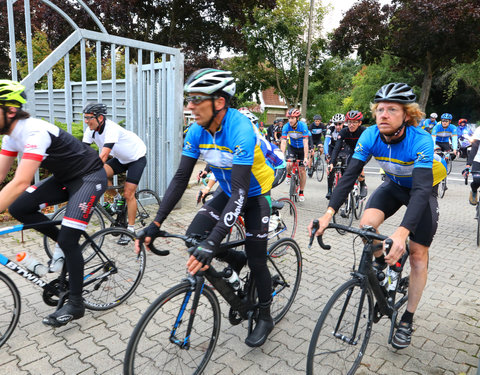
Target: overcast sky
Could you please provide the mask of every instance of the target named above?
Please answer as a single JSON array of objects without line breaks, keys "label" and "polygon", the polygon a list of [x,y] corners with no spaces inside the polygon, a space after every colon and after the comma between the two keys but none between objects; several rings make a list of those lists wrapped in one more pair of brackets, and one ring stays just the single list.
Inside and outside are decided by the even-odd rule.
[{"label": "overcast sky", "polygon": [[[325,34],[332,31],[339,26],[340,21],[343,17],[345,12],[348,11],[357,0],[316,0],[316,2],[321,1],[324,6],[330,3],[332,10],[325,16],[323,25]],[[380,4],[388,4],[392,2],[389,0],[380,0]]]}]

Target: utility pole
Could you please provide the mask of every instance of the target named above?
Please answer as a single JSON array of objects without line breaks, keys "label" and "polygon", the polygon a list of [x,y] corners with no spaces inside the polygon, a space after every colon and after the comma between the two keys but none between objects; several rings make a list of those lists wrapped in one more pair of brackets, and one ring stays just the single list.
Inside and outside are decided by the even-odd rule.
[{"label": "utility pole", "polygon": [[303,90],[302,97],[302,107],[301,114],[302,112],[302,117],[306,118],[307,106],[308,93],[309,71],[309,65],[311,45],[312,33],[312,28],[314,8],[314,0],[310,0],[310,8],[309,21],[307,39],[307,52],[305,65],[304,80]]}]

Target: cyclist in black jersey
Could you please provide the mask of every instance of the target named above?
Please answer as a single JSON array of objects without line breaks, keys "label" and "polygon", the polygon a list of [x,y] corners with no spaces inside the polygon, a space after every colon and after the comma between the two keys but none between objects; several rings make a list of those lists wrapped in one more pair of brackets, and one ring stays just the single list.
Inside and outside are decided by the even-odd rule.
[{"label": "cyclist in black jersey", "polygon": [[[326,132],[324,144],[325,158],[328,164],[330,163],[331,156],[335,147],[340,132],[344,127],[345,117],[342,113],[337,113],[332,117],[331,121],[332,125],[328,126]],[[328,175],[327,180],[327,190],[326,199],[329,200],[331,196],[333,187],[334,179],[335,175],[327,171]],[[342,157],[346,156],[344,150],[341,150]]]},{"label": "cyclist in black jersey", "polygon": [[326,132],[326,128],[327,128],[325,124],[321,122],[322,120],[322,116],[318,114],[314,116],[314,121],[310,124],[309,129],[312,135],[312,139],[314,146],[321,147],[323,148],[322,139]]},{"label": "cyclist in black jersey", "polygon": [[[331,154],[330,162],[328,168],[330,173],[336,163],[337,158],[341,150],[343,149],[347,156],[347,165],[354,152],[357,142],[363,132],[366,128],[362,125],[363,113],[353,110],[347,113],[345,117],[347,127],[343,128],[338,134],[334,149]],[[365,181],[365,175],[363,169],[362,172],[358,179],[360,183],[360,196],[363,198],[367,196],[367,187]]]},{"label": "cyclist in black jersey", "polygon": [[[69,277],[69,299],[61,308],[43,319],[45,325],[57,327],[67,324],[69,321],[83,317],[85,309],[82,297],[84,260],[79,248],[80,235],[86,228],[96,203],[107,187],[107,179],[103,164],[95,151],[58,127],[42,120],[33,118],[26,112],[22,110],[22,104],[27,103],[24,94],[25,87],[17,82],[2,80],[0,84],[0,134],[4,134],[0,159],[0,181],[4,180],[18,153],[23,153],[13,178],[0,192],[0,212],[8,208],[13,217],[24,223],[38,223],[50,220],[40,211],[43,207],[68,201],[67,207],[60,230],[55,226],[43,226],[39,231],[56,241],[64,253]],[[30,187],[36,172],[41,166],[54,174]]]},{"label": "cyclist in black jersey", "polygon": [[[229,107],[230,100],[234,94],[236,85],[230,71],[205,68],[193,73],[186,82],[184,89],[187,95],[188,108],[192,110],[196,121],[187,134],[179,167],[168,187],[155,219],[141,236],[147,248],[152,238],[159,236],[159,227],[180,199],[188,185],[189,178],[200,155],[204,157],[222,188],[221,192],[205,203],[197,214],[187,230],[188,234],[208,235],[193,252],[187,263],[188,271],[192,274],[208,268],[213,257],[218,257],[228,262],[238,274],[248,259],[248,264],[256,283],[259,302],[259,314],[256,326],[244,341],[248,346],[255,347],[263,345],[274,326],[270,311],[272,299],[272,280],[267,264],[267,247],[269,220],[271,208],[270,192],[274,178],[273,168],[268,165],[260,147],[259,139],[255,130],[249,119],[238,111]],[[245,221],[246,231],[245,257],[243,252],[232,250],[222,253],[217,252],[219,245],[242,212]],[[136,244],[139,251],[139,239]]]}]

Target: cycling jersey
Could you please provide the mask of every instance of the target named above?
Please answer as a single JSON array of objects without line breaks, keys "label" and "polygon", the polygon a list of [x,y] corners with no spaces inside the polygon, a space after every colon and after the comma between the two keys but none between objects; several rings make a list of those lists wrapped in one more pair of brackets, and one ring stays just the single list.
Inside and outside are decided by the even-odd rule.
[{"label": "cycling jersey", "polygon": [[472,135],[473,135],[474,131],[470,125],[465,125],[467,126],[459,126],[457,127],[457,131],[458,141],[461,147],[468,147],[471,143],[469,139]]},{"label": "cycling jersey", "polygon": [[349,147],[345,148],[347,153],[352,154],[361,135],[366,129],[364,126],[359,126],[352,134],[348,127],[343,128],[339,133],[337,138],[337,142],[335,143],[335,147],[331,155],[331,159],[330,163],[335,164],[337,157],[341,150],[343,144]]},{"label": "cycling jersey", "polygon": [[267,160],[261,149],[261,142],[259,136],[246,116],[234,109],[228,108],[220,127],[214,135],[204,129],[196,123],[192,125],[186,136],[182,155],[197,159],[202,155],[214,174],[222,189],[230,197],[232,192],[231,175],[233,165],[251,165],[251,176],[248,197],[260,195],[270,191],[274,178],[274,170]]},{"label": "cycling jersey", "polygon": [[455,125],[451,124],[446,128],[443,127],[441,123],[433,127],[431,134],[434,141],[434,143],[445,143],[449,142],[450,138],[452,139],[452,147],[454,151],[457,150],[457,130]]},{"label": "cycling jersey", "polygon": [[431,133],[432,129],[438,124],[442,124],[439,122],[438,122],[435,120],[432,121],[431,119],[425,119],[420,125],[420,127],[430,133]]},{"label": "cycling jersey", "polygon": [[2,147],[1,154],[11,157],[16,157],[19,152],[23,153],[22,159],[29,159],[41,162],[41,166],[49,171],[60,181],[65,182],[90,173],[103,168],[103,164],[96,151],[85,145],[73,136],[54,125],[42,120],[34,118],[26,118],[18,121],[15,127],[10,135],[5,135],[2,142]]},{"label": "cycling jersey", "polygon": [[394,183],[404,187],[412,188],[412,176],[414,168],[425,168],[432,169],[433,173],[433,185],[437,184],[446,177],[446,171],[441,162],[434,160],[434,149],[431,136],[424,131],[413,126],[406,126],[405,137],[402,141],[392,144],[387,144],[381,139],[377,125],[368,128],[363,132],[358,141],[353,157],[366,163],[370,155],[374,156],[385,173]]},{"label": "cycling jersey", "polygon": [[322,134],[324,134],[326,130],[326,128],[325,124],[321,123],[317,126],[314,121],[311,125],[310,123],[309,129],[312,135],[312,140],[315,145],[320,144],[321,140]]},{"label": "cycling jersey", "polygon": [[288,123],[283,126],[282,133],[282,139],[286,139],[289,138],[289,145],[296,148],[303,148],[303,139],[308,137],[308,128],[306,124],[302,121],[298,121],[295,129]]},{"label": "cycling jersey", "polygon": [[325,138],[324,145],[324,149],[328,156],[329,150],[329,145],[332,151],[334,147],[339,134],[336,129],[335,125],[332,125],[327,128]]},{"label": "cycling jersey", "polygon": [[123,164],[127,164],[137,160],[146,155],[146,144],[134,133],[125,129],[111,120],[106,119],[104,127],[101,132],[88,129],[85,130],[83,138],[83,142],[89,144],[93,142],[99,147],[100,151],[104,146],[113,144],[110,155],[118,159]]}]

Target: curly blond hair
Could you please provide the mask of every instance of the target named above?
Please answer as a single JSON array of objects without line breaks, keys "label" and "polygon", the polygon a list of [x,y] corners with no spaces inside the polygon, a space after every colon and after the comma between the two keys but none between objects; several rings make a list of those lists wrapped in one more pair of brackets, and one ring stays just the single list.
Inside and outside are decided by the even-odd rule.
[{"label": "curly blond hair", "polygon": [[[398,104],[402,105],[404,111],[410,118],[407,122],[408,125],[417,126],[422,118],[425,118],[425,113],[421,111],[420,107],[419,107],[418,103],[410,103],[406,104],[398,103]],[[377,108],[380,103],[372,103],[371,102],[370,107],[372,114],[372,116],[375,117],[375,113]]]}]

